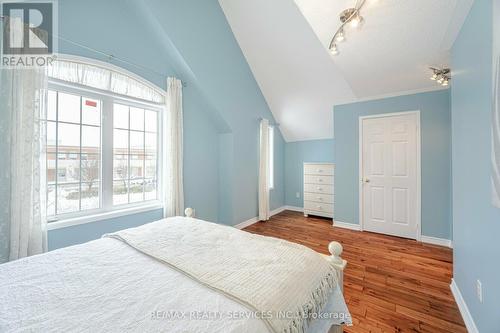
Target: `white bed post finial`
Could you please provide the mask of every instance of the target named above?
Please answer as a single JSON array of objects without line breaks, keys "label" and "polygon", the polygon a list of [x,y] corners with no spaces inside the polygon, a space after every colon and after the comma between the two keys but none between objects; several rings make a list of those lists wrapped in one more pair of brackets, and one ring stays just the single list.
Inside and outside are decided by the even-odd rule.
[{"label": "white bed post finial", "polygon": [[185,212],[186,217],[192,218],[193,216],[194,218],[194,209],[193,209],[189,207],[187,208],[186,208],[184,212]]},{"label": "white bed post finial", "polygon": [[331,255],[329,258],[330,262],[341,270],[342,270],[346,267],[347,261],[342,259],[340,256],[341,255],[343,251],[343,247],[342,246],[339,242],[333,241],[331,243],[330,241],[328,248]]},{"label": "white bed post finial", "polygon": [[[338,282],[343,292],[343,272],[348,262],[340,257],[343,251],[342,245],[339,242],[333,241],[329,243],[328,248],[331,255],[327,257],[327,259],[333,267],[337,268],[338,274]],[[335,332],[342,332],[342,328],[338,328]]]}]

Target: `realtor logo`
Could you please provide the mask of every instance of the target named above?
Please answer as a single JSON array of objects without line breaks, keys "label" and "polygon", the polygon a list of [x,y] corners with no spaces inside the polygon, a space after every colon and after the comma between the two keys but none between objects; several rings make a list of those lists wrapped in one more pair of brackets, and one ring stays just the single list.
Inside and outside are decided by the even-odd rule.
[{"label": "realtor logo", "polygon": [[2,4],[2,10],[4,19],[3,40],[3,54],[51,54],[53,47],[53,37],[52,33],[53,23],[53,3],[48,3],[11,2]]},{"label": "realtor logo", "polygon": [[13,67],[23,66],[27,67],[38,66],[45,66],[49,61],[49,57],[54,53],[54,10],[55,3],[51,1],[40,2],[22,1],[14,2],[6,1],[1,4],[3,25],[2,48],[2,66]]}]

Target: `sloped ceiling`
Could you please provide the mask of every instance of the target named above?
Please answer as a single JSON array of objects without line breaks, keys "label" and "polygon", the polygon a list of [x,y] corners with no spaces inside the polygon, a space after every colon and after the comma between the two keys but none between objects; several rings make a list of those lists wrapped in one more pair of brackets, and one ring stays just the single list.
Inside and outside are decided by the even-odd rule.
[{"label": "sloped ceiling", "polygon": [[362,14],[366,20],[360,29],[346,31],[346,41],[339,44],[340,54],[333,57],[328,51],[328,43],[339,25],[338,15],[343,9],[354,6],[354,0],[218,0],[257,81],[287,141],[293,141],[328,138],[333,137],[333,121],[332,110],[334,105],[391,95],[439,89],[435,82],[429,80],[429,65],[443,66],[449,63],[449,51],[474,0],[368,0]]}]

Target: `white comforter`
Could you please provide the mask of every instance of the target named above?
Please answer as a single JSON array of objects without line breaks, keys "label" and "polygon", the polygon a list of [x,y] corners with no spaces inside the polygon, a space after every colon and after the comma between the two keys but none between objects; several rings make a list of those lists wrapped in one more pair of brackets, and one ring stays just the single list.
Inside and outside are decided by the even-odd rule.
[{"label": "white comforter", "polygon": [[[206,287],[161,263],[114,239],[107,238],[0,265],[0,332],[269,332],[261,319],[248,318],[252,312],[235,301]],[[348,313],[341,294],[337,288],[324,308],[324,313]],[[327,332],[330,326],[341,321],[330,315],[329,319],[314,320],[309,332]]]}]

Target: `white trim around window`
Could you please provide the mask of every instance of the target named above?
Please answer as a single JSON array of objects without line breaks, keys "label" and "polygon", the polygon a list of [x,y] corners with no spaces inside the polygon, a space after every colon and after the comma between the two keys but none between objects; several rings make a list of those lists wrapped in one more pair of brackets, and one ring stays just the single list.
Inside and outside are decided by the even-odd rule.
[{"label": "white trim around window", "polygon": [[[100,129],[101,135],[99,173],[99,208],[82,210],[82,197],[80,193],[79,211],[59,214],[55,210],[55,215],[49,217],[48,229],[50,230],[108,219],[155,210],[163,207],[160,200],[162,196],[162,159],[163,149],[162,145],[163,137],[162,119],[166,106],[162,103],[157,103],[115,93],[53,78],[49,78],[48,90],[81,96],[81,105],[83,105],[83,98],[95,99],[101,102],[101,116]],[[121,104],[133,108],[140,108],[148,111],[151,116],[153,111],[157,112],[156,125],[156,132],[149,133],[145,124],[143,130],[138,130],[138,134],[144,132],[144,150],[142,176],[143,201],[123,204],[113,204],[113,184],[118,182],[115,178],[113,172],[114,155],[113,134],[115,130],[113,118],[115,104]],[[148,185],[149,178],[146,174],[146,157],[148,153],[146,147],[146,139],[149,135],[151,140],[155,139],[154,134],[156,134],[156,149],[152,153],[156,159],[154,180],[150,183],[156,186],[156,199],[147,200],[145,187],[153,185]],[[129,139],[127,173],[127,202],[130,202],[130,192],[132,180],[131,175],[131,157],[130,136],[133,129],[128,128]],[[145,81],[122,69],[119,73],[130,76],[136,80]],[[56,163],[55,178],[56,189],[59,170]],[[56,161],[59,157],[59,150],[55,150]],[[50,122],[58,124],[60,117]],[[116,72],[119,68],[115,66],[109,66]],[[86,59],[84,63],[92,63],[92,60]],[[81,171],[80,169],[80,178],[78,182],[82,184]],[[103,63],[98,62],[99,67],[104,67]],[[80,158],[83,150],[80,146]],[[79,184],[81,193],[83,186]],[[57,146],[60,140],[56,138]],[[150,83],[150,87],[157,87]]]},{"label": "white trim around window", "polygon": [[146,205],[139,205],[116,210],[98,213],[65,219],[52,222],[47,224],[47,230],[54,230],[88,223],[97,222],[120,217],[163,209],[163,205],[159,202],[153,202]]}]

